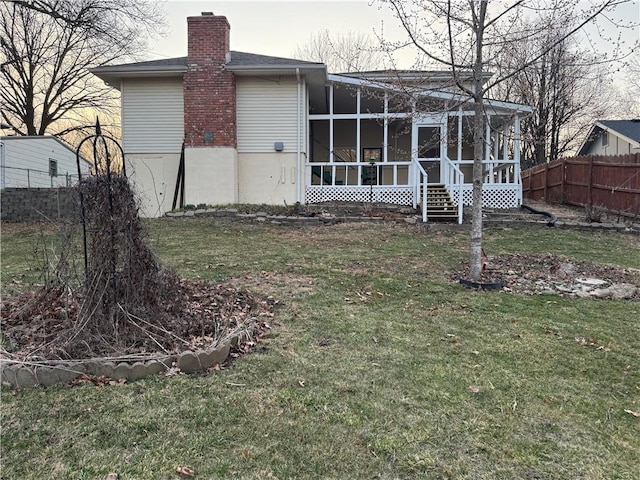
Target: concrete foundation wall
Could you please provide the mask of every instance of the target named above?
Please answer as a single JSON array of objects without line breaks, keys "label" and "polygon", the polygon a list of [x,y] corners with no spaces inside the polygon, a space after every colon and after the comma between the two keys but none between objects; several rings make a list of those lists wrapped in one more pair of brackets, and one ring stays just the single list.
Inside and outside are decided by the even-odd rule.
[{"label": "concrete foundation wall", "polygon": [[203,204],[213,205],[232,204],[238,202],[238,158],[237,149],[230,147],[203,147],[199,148],[185,148],[185,203],[194,205]]},{"label": "concrete foundation wall", "polygon": [[238,202],[250,204],[291,205],[296,202],[297,179],[296,153],[268,153],[238,154],[239,195]]},{"label": "concrete foundation wall", "polygon": [[145,217],[158,217],[171,210],[177,178],[180,154],[175,152],[174,154],[136,154],[127,156],[127,174],[140,201],[140,216]]}]

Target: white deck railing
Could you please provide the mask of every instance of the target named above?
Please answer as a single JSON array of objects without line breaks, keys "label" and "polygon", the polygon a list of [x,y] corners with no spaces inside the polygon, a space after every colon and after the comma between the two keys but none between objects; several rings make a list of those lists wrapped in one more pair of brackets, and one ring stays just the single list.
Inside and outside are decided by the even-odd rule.
[{"label": "white deck railing", "polygon": [[422,220],[425,224],[428,220],[427,215],[427,199],[428,179],[428,175],[420,162],[415,159],[412,162],[412,173],[411,177],[413,178],[414,187],[413,208],[417,208],[417,202],[420,197],[420,188],[422,188],[422,193],[421,197],[422,201]]},{"label": "white deck railing", "polygon": [[[449,192],[453,195],[454,189],[456,189],[458,193],[457,199],[463,199],[464,178],[464,175],[460,168],[451,160],[446,155],[443,160],[444,170],[441,174],[443,182],[447,187]],[[460,225],[463,221],[463,202],[457,200],[458,216],[458,222]]]},{"label": "white deck railing", "polygon": [[[427,173],[418,160],[396,162],[380,162],[373,165],[367,162],[313,162],[305,164],[305,198],[307,203],[318,203],[332,201],[377,202],[417,207],[420,200],[424,222],[426,222],[427,208]],[[486,171],[483,187],[483,205],[492,208],[512,208],[518,206],[521,201],[521,187],[519,166],[515,160],[485,161]],[[463,223],[463,207],[472,203],[472,183],[465,183],[465,177],[460,166],[473,165],[473,160],[453,161],[445,156],[441,164],[441,181],[448,189],[452,199],[458,208],[458,222]]]}]

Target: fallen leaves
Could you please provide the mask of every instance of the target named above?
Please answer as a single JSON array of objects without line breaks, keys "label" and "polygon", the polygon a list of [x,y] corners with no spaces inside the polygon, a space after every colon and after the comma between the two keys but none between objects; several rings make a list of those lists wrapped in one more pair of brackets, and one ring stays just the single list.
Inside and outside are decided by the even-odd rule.
[{"label": "fallen leaves", "polygon": [[194,477],[195,473],[191,468],[182,466],[178,466],[177,468],[176,466],[176,473],[188,477]]},{"label": "fallen leaves", "polygon": [[126,383],[126,379],[113,379],[109,377],[104,376],[100,376],[85,374],[79,374],[71,383],[71,385],[83,385],[92,384],[98,386],[104,386],[108,385],[113,386],[123,385]]}]

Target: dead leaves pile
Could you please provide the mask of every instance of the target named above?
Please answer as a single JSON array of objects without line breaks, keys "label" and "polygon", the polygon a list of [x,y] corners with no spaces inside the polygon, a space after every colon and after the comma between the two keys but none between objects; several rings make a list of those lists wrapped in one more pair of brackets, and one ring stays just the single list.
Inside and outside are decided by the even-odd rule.
[{"label": "dead leaves pile", "polygon": [[170,301],[162,306],[162,323],[151,311],[147,318],[139,319],[120,329],[120,338],[93,338],[87,342],[71,343],[79,327],[83,322],[78,315],[83,300],[80,294],[58,287],[39,292],[27,291],[14,298],[4,299],[0,307],[0,327],[3,337],[0,346],[0,355],[14,360],[54,360],[156,354],[177,354],[183,351],[207,348],[219,340],[238,332],[252,332],[241,338],[234,350],[237,354],[247,353],[269,330],[276,301],[233,286],[183,279],[178,283],[178,295],[182,298],[180,311]]}]

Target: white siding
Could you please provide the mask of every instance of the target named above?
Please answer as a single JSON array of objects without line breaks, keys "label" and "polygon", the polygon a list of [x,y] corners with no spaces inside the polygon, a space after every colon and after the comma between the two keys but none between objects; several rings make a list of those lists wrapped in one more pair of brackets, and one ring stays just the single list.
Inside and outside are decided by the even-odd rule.
[{"label": "white siding", "polygon": [[[236,77],[237,93],[237,125],[238,153],[259,153],[274,152],[274,142],[284,142],[284,152],[296,152],[297,116],[297,82],[295,77]],[[303,123],[306,113],[304,108],[301,112]]]},{"label": "white siding", "polygon": [[592,144],[587,155],[601,155],[605,156],[610,155],[620,155],[629,154],[633,152],[632,148],[630,143],[614,134],[613,132],[609,132],[608,137],[608,144],[605,146],[602,145],[602,139],[603,135],[601,131]]},{"label": "white siding", "polygon": [[182,78],[143,78],[141,79],[124,79],[122,83],[122,125],[123,147],[125,154],[138,153],[180,153],[184,132],[184,122]]},{"label": "white siding", "polygon": [[[35,137],[16,137],[2,137],[1,164],[1,188],[12,187],[26,187],[41,188],[61,186],[77,183],[77,168],[75,152],[54,137],[47,136]],[[49,173],[49,160],[54,160],[57,164],[57,176],[51,177]],[[81,169],[84,175],[89,172],[90,165],[81,159]]]}]

